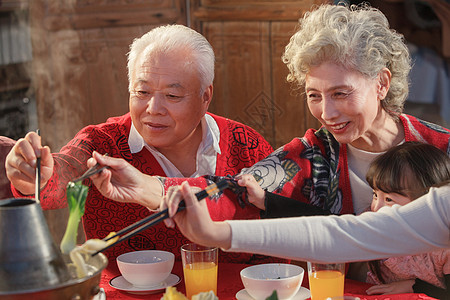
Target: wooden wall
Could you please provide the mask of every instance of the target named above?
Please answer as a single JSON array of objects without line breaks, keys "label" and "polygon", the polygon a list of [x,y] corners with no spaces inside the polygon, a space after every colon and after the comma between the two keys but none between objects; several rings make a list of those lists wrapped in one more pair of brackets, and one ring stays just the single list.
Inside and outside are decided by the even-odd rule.
[{"label": "wooden wall", "polygon": [[307,128],[318,127],[318,123],[310,114],[302,95],[294,92],[290,85],[286,82],[287,68],[281,60],[281,56],[298,23],[297,21],[304,12],[319,2],[314,0],[296,1],[278,1],[274,0],[262,1],[196,0],[191,10],[192,22],[197,29],[205,35],[215,49],[217,58],[215,86],[215,91],[210,110],[216,113],[244,123],[251,126],[257,130],[276,148],[290,141],[293,137],[302,136]]},{"label": "wooden wall", "polygon": [[143,34],[153,27],[165,23],[185,23],[185,5],[183,1],[174,0],[148,1],[112,1],[63,0],[59,1],[45,0],[35,0],[30,2],[30,19],[32,34],[33,56],[33,75],[38,111],[38,121],[43,140],[55,151],[65,144],[84,126],[105,121],[108,117],[122,114],[128,111],[127,75],[126,70],[126,54],[133,39]]},{"label": "wooden wall", "polygon": [[[79,0],[34,0],[29,3],[33,53],[33,85],[36,97],[38,113],[38,123],[44,143],[50,146],[53,151],[57,151],[64,145],[84,126],[103,122],[109,117],[128,112],[128,102],[126,60],[129,45],[135,37],[139,37],[150,29],[161,24],[176,23],[188,25],[205,35],[215,50],[217,61],[213,100],[210,108],[211,112],[237,120],[254,127],[275,147],[285,144],[294,137],[303,135],[307,128],[318,127],[318,123],[309,113],[303,96],[294,94],[286,81],[287,69],[280,59],[282,53],[296,27],[298,18],[314,4],[318,4],[322,0],[292,0],[288,1],[266,0],[253,1],[225,0],[156,0],[149,1],[135,0],[97,1]],[[53,216],[48,212],[50,220],[63,218],[63,224],[49,225],[54,231],[65,227],[66,216]]]}]

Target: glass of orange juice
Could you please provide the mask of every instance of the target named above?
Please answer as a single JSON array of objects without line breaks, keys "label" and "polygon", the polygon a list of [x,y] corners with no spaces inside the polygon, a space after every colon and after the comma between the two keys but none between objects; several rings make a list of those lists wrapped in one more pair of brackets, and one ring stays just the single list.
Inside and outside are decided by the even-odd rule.
[{"label": "glass of orange juice", "polygon": [[308,262],[307,265],[308,269],[309,283],[311,294],[311,300],[325,300],[332,297],[343,296],[344,292],[344,284],[345,264],[343,263],[324,264]]},{"label": "glass of orange juice", "polygon": [[181,247],[181,253],[183,268],[186,291],[186,295],[188,299],[201,292],[213,291],[216,296],[217,294],[217,284],[218,262],[218,248],[214,247],[206,247],[191,243],[192,244],[186,244]]}]

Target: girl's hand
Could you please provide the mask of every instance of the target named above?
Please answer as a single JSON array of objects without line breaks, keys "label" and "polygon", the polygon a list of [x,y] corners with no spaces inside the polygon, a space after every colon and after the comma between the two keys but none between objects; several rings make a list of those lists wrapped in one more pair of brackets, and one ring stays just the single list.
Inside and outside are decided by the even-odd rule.
[{"label": "girl's hand", "polygon": [[242,186],[246,187],[249,201],[251,203],[257,207],[262,210],[265,210],[265,192],[260,186],[255,179],[251,174],[244,174],[236,177],[237,181],[240,186]]},{"label": "girl's hand", "polygon": [[[216,222],[212,221],[207,207],[206,200],[198,201],[194,193],[200,189],[191,188],[187,182],[183,182],[181,186],[173,187],[169,188],[160,205],[161,210],[168,208],[170,218],[164,220],[167,227],[174,227],[175,223],[184,236],[193,242],[206,246],[221,247],[227,249],[231,246],[231,227],[225,222]],[[178,205],[184,199],[186,205],[186,209],[177,213]]]},{"label": "girl's hand", "polygon": [[403,280],[405,281],[392,282],[394,283],[378,285],[373,286],[366,290],[366,291],[368,295],[379,294],[390,294],[409,293],[413,293],[413,286],[415,282],[415,280]]},{"label": "girl's hand", "polygon": [[103,196],[119,202],[127,202],[140,204],[154,210],[157,209],[162,199],[163,192],[161,184],[156,177],[147,175],[141,172],[123,159],[100,155],[100,154],[94,151],[93,157],[89,159],[87,163],[88,167],[94,166],[97,162],[102,166],[110,166],[101,172],[90,177],[94,184]]}]

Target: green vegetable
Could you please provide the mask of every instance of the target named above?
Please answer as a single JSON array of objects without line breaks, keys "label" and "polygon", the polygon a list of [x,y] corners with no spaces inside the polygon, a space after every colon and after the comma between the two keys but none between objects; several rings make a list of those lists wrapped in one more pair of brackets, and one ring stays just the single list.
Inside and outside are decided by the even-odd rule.
[{"label": "green vegetable", "polygon": [[267,298],[265,299],[268,300],[278,300],[277,292],[275,289],[272,294]]},{"label": "green vegetable", "polygon": [[65,233],[62,239],[60,246],[61,251],[65,254],[69,254],[72,249],[76,247],[76,243],[79,223],[85,211],[85,204],[88,191],[88,187],[81,184],[81,182],[76,183],[68,182],[67,189],[66,193],[68,202],[69,210],[69,217]]}]

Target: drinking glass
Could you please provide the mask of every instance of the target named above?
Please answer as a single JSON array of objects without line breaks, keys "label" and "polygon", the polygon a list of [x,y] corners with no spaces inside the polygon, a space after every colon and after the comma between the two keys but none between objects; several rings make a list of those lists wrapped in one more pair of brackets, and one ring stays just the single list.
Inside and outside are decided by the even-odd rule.
[{"label": "drinking glass", "polygon": [[309,283],[311,294],[311,300],[325,300],[330,297],[343,296],[344,290],[344,285],[345,263],[340,263],[324,264],[308,262],[307,265],[308,269]]},{"label": "drinking glass", "polygon": [[188,299],[201,292],[213,291],[216,296],[217,294],[217,283],[218,261],[218,248],[214,247],[206,247],[191,243],[192,244],[186,244],[181,247],[181,252],[184,276],[186,291],[186,295]]}]

